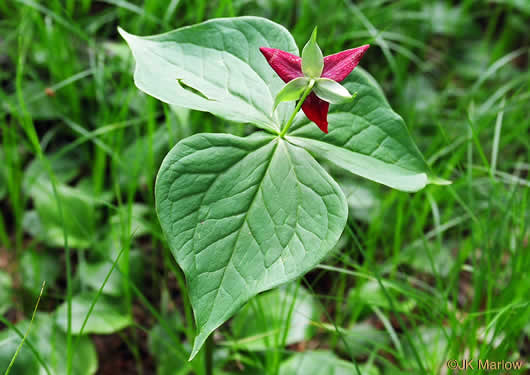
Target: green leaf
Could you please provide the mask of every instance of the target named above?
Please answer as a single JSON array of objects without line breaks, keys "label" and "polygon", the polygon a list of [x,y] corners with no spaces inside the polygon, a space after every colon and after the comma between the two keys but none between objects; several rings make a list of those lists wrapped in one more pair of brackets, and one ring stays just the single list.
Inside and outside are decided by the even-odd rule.
[{"label": "green leaf", "polygon": [[57,257],[43,252],[37,252],[29,249],[25,250],[20,259],[20,279],[23,287],[34,295],[39,295],[43,282],[45,280],[47,288],[53,287],[61,272],[60,263],[57,262]]},{"label": "green leaf", "polygon": [[0,270],[0,315],[4,314],[12,305],[12,297],[13,293],[12,286],[12,282],[10,276],[6,271]]},{"label": "green leaf", "polygon": [[324,374],[343,375],[351,375],[357,373],[354,365],[339,358],[331,352],[325,351],[309,351],[302,353],[298,353],[294,355],[280,366],[279,375],[320,375]]},{"label": "green leaf", "polygon": [[[360,288],[352,289],[348,296],[348,309],[355,309],[364,308],[368,312],[372,312],[372,307],[375,306],[386,309],[390,309],[389,297],[396,302],[399,298],[399,304],[395,304],[394,309],[400,312],[408,312],[416,306],[415,302],[406,294],[399,284],[395,283],[383,282],[386,289],[386,294],[377,281],[372,280],[364,283]],[[407,298],[402,298],[403,294]]]},{"label": "green leaf", "polygon": [[[112,227],[111,234],[119,237],[124,228],[130,228],[131,235],[140,236],[150,233],[149,221],[146,216],[154,209],[144,204],[134,203],[129,207],[127,206],[123,206],[117,209],[115,214],[109,218],[109,223]],[[109,245],[113,245],[119,247],[119,244],[112,243]]]},{"label": "green leaf", "polygon": [[[152,355],[158,358],[163,358],[168,352],[174,345],[171,337],[164,326],[160,324],[157,324],[150,329],[148,340],[148,348]],[[175,332],[184,332],[185,328],[182,319],[178,313],[173,313],[165,318],[165,323]]]},{"label": "green leaf", "polygon": [[290,33],[282,26],[262,18],[252,17],[240,17],[228,19],[216,19],[163,34],[147,37],[136,36],[119,29],[121,34],[129,45],[136,60],[135,81],[138,88],[164,102],[196,110],[206,111],[233,121],[244,123],[251,123],[264,129],[279,131],[281,122],[286,119],[292,110],[292,103],[280,106],[278,113],[273,114],[270,110],[273,106],[275,94],[283,87],[283,82],[271,68],[259,51],[259,47],[274,47],[298,55],[298,49]]},{"label": "green leaf", "polygon": [[341,83],[351,92],[358,92],[357,99],[353,102],[340,105],[332,105],[328,116],[329,126],[329,133],[325,134],[303,116],[299,116],[287,140],[296,145],[303,147],[319,158],[325,159],[349,172],[397,189],[407,191],[416,191],[422,189],[428,183],[437,183],[423,157],[411,137],[402,118],[392,110],[378,85],[368,73],[358,67]]},{"label": "green leaf", "polygon": [[[132,324],[132,319],[118,303],[119,302],[101,294],[83,330],[84,334],[92,333],[101,334],[109,334],[119,331]],[[73,297],[72,302],[72,333],[78,335],[93,302],[96,297],[96,293],[86,293]],[[67,305],[65,301],[56,311],[56,320],[57,324],[63,331],[67,332]]]},{"label": "green leaf", "polygon": [[94,240],[94,236],[92,224],[95,219],[95,206],[102,203],[83,191],[79,187],[75,188],[61,184],[57,184],[57,195],[60,201],[61,212],[51,183],[46,178],[41,178],[31,185],[30,195],[33,199],[37,215],[32,211],[27,212],[23,220],[23,226],[30,233],[50,246],[57,247],[64,247],[64,231],[66,231],[69,247],[83,249],[89,247]]},{"label": "green leaf", "polygon": [[[422,326],[414,330],[412,337],[412,344],[417,351],[421,359],[425,361],[425,365],[429,368],[441,368],[447,359],[445,355],[447,352],[451,344],[448,340],[452,338],[451,329],[440,326]],[[409,344],[405,348],[405,356],[404,361],[412,370],[418,367],[416,360],[414,358],[415,355]]]},{"label": "green leaf", "polygon": [[319,263],[333,247],[340,237],[346,221],[347,205],[344,195],[336,183],[306,151],[279,138],[258,134],[245,138],[222,134],[197,134],[181,141],[170,152],[163,162],[158,175],[155,189],[158,216],[172,252],[186,276],[198,331],[191,357],[195,356],[209,334],[229,318],[254,295],[299,277]]},{"label": "green leaf", "polygon": [[302,95],[309,83],[309,79],[305,77],[299,77],[294,79],[287,83],[281,91],[277,95],[275,99],[273,110],[274,111],[280,102],[298,100]]},{"label": "green leaf", "polygon": [[324,65],[324,61],[322,52],[319,47],[316,41],[317,30],[316,26],[309,40],[304,47],[302,51],[302,71],[306,77],[315,78],[315,79],[320,77],[322,73]]},{"label": "green leaf", "polygon": [[451,249],[459,245],[456,243],[451,243],[451,242],[440,245],[435,241],[428,241],[421,239],[420,241],[416,242],[402,250],[399,259],[394,260],[394,264],[398,264],[400,262],[405,263],[409,266],[419,271],[447,277],[456,263],[455,258],[452,254]]},{"label": "green leaf", "polygon": [[[126,259],[123,255],[119,260],[117,266],[112,272],[102,291],[105,294],[118,297],[123,294],[126,283],[123,274],[125,267],[128,267],[128,278],[136,283],[140,282],[143,270],[143,258],[140,250],[130,250],[129,259]],[[107,260],[84,262],[79,265],[79,276],[82,282],[94,290],[98,291],[111,270],[113,265],[113,261],[118,255],[117,249],[113,249],[108,251],[110,258]]]},{"label": "green leaf", "polygon": [[[289,345],[309,339],[312,333],[311,320],[317,321],[319,317],[319,311],[312,295],[302,287],[297,287],[293,284],[286,287],[277,289],[257,296],[241,309],[231,322],[232,339],[229,344],[238,349],[254,351],[262,351],[267,349],[280,347],[284,344]],[[287,340],[283,343],[284,334]]]},{"label": "green leaf", "polygon": [[124,189],[140,184],[140,186],[151,184],[151,178],[153,178],[154,171],[160,166],[162,160],[176,140],[182,138],[181,128],[176,121],[166,121],[167,126],[160,126],[151,134],[139,137],[131,138],[131,144],[123,150],[122,159],[126,161],[120,168],[119,182]]},{"label": "green leaf", "polygon": [[[67,183],[79,175],[82,164],[88,160],[81,150],[77,150],[73,153],[68,153],[67,155],[49,154],[46,155],[46,161],[53,172],[56,179],[61,183]],[[49,179],[47,167],[43,161],[37,158],[31,161],[25,169],[23,177],[23,187],[26,192],[31,192],[33,185],[43,178],[44,180]]]},{"label": "green leaf", "polygon": [[[81,281],[86,285],[97,291],[100,289],[106,277],[112,269],[112,262],[100,261],[98,262],[84,262],[79,265],[79,276]],[[121,275],[116,268],[112,273],[107,282],[103,288],[102,293],[112,296],[118,296],[122,295],[124,281]]]},{"label": "green leaf", "polygon": [[[59,118],[62,108],[61,100],[56,95],[50,96],[46,95],[47,86],[42,82],[37,82],[29,80],[25,84],[22,90],[22,95],[26,99],[24,103],[24,111],[31,115],[32,119],[37,120],[53,120]],[[17,98],[17,94],[15,93],[8,96],[4,96],[0,108],[8,113],[22,113],[23,111]],[[7,48],[7,44],[3,46]]]},{"label": "green leaf", "polygon": [[340,335],[339,345],[345,353],[352,353],[357,356],[368,355],[389,346],[390,340],[387,331],[376,329],[371,323],[360,323],[354,325],[348,329],[341,330]]},{"label": "green leaf", "polygon": [[6,162],[3,151],[0,148],[0,199],[3,199],[7,193],[8,189],[8,179],[7,181],[8,175],[7,162]]},{"label": "green leaf", "polygon": [[[66,374],[67,352],[67,338],[65,333],[61,331],[54,321],[52,315],[37,313],[26,341],[22,347],[11,370],[10,374],[25,375],[46,374],[45,369],[41,366],[31,350],[30,345],[37,351],[52,374]],[[98,366],[97,356],[95,348],[89,337],[83,336],[73,352],[72,369],[72,374],[81,375],[92,375],[96,373]],[[6,329],[0,332],[0,372],[5,371],[22,339],[15,331]],[[23,334],[28,330],[29,320],[25,320],[15,325]]]},{"label": "green leaf", "polygon": [[523,0],[499,0],[498,3],[502,4],[506,4],[511,6],[519,10],[527,15],[530,15],[530,5],[527,1]]},{"label": "green leaf", "polygon": [[[309,351],[301,353],[297,353],[283,363],[280,367],[279,375],[319,375],[323,374],[338,375],[353,375],[359,373],[353,363],[342,360],[333,353],[329,351]],[[376,366],[369,364],[359,365],[360,374],[365,375],[379,375],[380,373]]]},{"label": "green leaf", "polygon": [[[185,355],[179,352],[168,332],[166,327],[170,327],[175,332],[183,332],[185,329],[181,317],[176,313],[165,317],[166,325],[157,324],[149,331],[148,340],[148,347],[149,351],[156,361],[157,365],[156,375],[185,375],[190,373],[190,362],[187,361]],[[182,343],[187,350],[191,350],[189,343]]]},{"label": "green leaf", "polygon": [[[455,4],[452,6],[441,1],[434,1],[429,3],[423,3],[422,10],[423,16],[430,20],[428,28],[430,33],[431,32],[436,35],[443,35],[449,37],[453,37],[463,36],[467,30],[469,30],[473,27],[470,19],[466,13],[463,6]],[[528,4],[528,1],[524,0],[520,1]],[[498,0],[499,3],[504,1],[502,0]]]},{"label": "green leaf", "polygon": [[366,222],[371,222],[381,205],[381,196],[379,186],[369,181],[360,178],[356,176],[349,175],[349,176],[337,179],[337,180],[347,199],[349,207],[349,213],[350,217]]},{"label": "green leaf", "polygon": [[311,139],[291,136],[286,138],[295,145],[305,148],[316,156],[330,161],[338,166],[358,175],[386,185],[393,188],[400,190],[413,192],[422,189],[426,185],[428,180],[426,172],[416,172],[396,165],[390,162],[384,162],[374,157],[360,153],[353,152],[343,147],[336,146],[327,142]]},{"label": "green leaf", "polygon": [[344,103],[350,101],[354,99],[355,95],[351,95],[345,87],[335,81],[331,79],[325,78],[318,78],[316,82],[314,89],[315,94],[321,99],[328,102],[332,104],[339,104]]}]

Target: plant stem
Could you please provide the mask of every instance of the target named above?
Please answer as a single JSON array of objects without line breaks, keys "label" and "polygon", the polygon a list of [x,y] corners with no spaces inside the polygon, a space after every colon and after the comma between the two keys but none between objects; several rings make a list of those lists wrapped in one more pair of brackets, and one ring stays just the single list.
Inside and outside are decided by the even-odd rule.
[{"label": "plant stem", "polygon": [[291,116],[286,124],[280,134],[280,137],[283,138],[292,124],[296,115],[299,111],[303,103],[312,90],[312,89],[314,85],[315,81],[312,79],[305,90],[297,104]]},{"label": "plant stem", "polygon": [[4,375],[8,375],[19,353],[25,342],[30,331],[35,318],[38,307],[44,290],[45,284],[45,280],[42,284],[40,293],[39,295],[35,306],[33,312],[29,325],[24,336],[11,360],[11,361],[7,369],[4,374]]},{"label": "plant stem", "polygon": [[208,375],[213,375],[213,362],[214,344],[213,337],[214,333],[212,333],[207,339],[205,345],[205,374]]}]

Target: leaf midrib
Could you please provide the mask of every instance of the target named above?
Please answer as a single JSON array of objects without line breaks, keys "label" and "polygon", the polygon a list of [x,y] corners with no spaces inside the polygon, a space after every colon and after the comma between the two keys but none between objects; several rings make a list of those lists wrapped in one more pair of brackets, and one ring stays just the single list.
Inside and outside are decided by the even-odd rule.
[{"label": "leaf midrib", "polygon": [[[390,167],[408,171],[413,173],[413,175],[421,175],[423,174],[427,176],[427,179],[429,179],[429,175],[428,170],[423,171],[419,171],[415,170],[399,165],[387,162],[375,157],[361,153],[353,151],[352,150],[316,139],[304,137],[296,136],[292,136],[292,138],[309,141],[316,142],[341,149],[354,155],[359,155],[363,157],[371,158]],[[300,145],[296,145],[296,143],[290,143],[296,146],[301,147],[309,153],[313,157],[318,160],[322,160],[322,158],[319,158],[319,155],[312,151],[307,149]],[[371,178],[362,176],[356,173],[354,174],[368,180],[375,181]],[[330,160],[333,164],[333,160],[325,158],[323,159]],[[384,185],[386,185],[381,182],[377,182]],[[343,167],[338,166],[342,169]]]},{"label": "leaf midrib", "polygon": [[[229,94],[233,96],[238,98],[247,105],[266,117],[266,119],[271,120],[271,123],[267,125],[272,125],[276,126],[278,125],[270,115],[265,112],[260,106],[256,106],[250,101],[245,98],[241,95],[232,93],[227,86],[222,86],[218,83],[214,81],[206,80],[204,76],[202,77],[195,73],[191,71],[187,70],[178,64],[166,58],[153,50],[149,48],[149,52],[152,53],[168,63],[176,66],[180,69],[185,70],[188,74],[191,73],[195,78],[205,80],[214,86],[222,90],[224,90]],[[225,51],[221,51],[217,49],[213,48],[205,47],[195,44],[191,43],[179,43],[172,41],[164,41],[164,43],[174,43],[180,45],[185,45],[187,44],[195,46],[199,46],[202,48],[219,52],[221,52],[221,56],[225,56],[222,54],[227,52]],[[264,83],[270,94],[270,90],[261,77],[253,68],[249,69],[259,77],[262,83]],[[239,60],[245,62],[250,68],[250,65],[243,60],[233,54],[229,54]],[[222,57],[223,61],[223,65],[227,66],[225,60],[224,62],[224,57]],[[203,92],[195,87],[190,84],[190,86],[197,90]],[[176,79],[180,79],[185,80],[177,76]],[[217,99],[213,99],[214,101],[218,101]]]},{"label": "leaf midrib", "polygon": [[[395,166],[417,173],[424,173],[429,174],[428,166],[423,158],[415,153],[417,152],[411,153],[409,148],[400,140],[394,137],[387,131],[369,122],[369,127],[363,129],[359,132],[355,134],[343,145],[337,145],[333,143],[327,142],[321,139],[295,134],[299,131],[311,125],[311,121],[304,121],[300,126],[294,129],[292,133],[286,135],[295,137],[315,141],[341,148],[351,153],[373,158],[388,165]],[[374,127],[382,131],[385,135],[385,139],[389,138],[399,143],[406,151],[403,155],[398,158],[395,162],[389,162],[373,155],[361,152],[343,146],[356,136],[371,127]],[[425,170],[420,170],[412,169],[409,167],[396,164],[407,154],[412,156],[417,160],[422,162],[425,166]],[[360,118],[366,121],[364,118],[352,112],[338,111],[329,114],[346,114],[351,115],[357,118]],[[378,146],[373,152],[380,147],[383,142],[379,142]]]},{"label": "leaf midrib", "polygon": [[[262,188],[263,182],[269,170],[275,153],[278,147],[278,143],[281,139],[277,137],[266,143],[262,146],[256,149],[251,153],[246,156],[248,156],[275,141],[277,142],[272,151],[266,169],[265,169],[260,182],[244,216],[241,224],[238,231],[234,244],[237,244],[240,235],[244,224],[247,222],[248,214],[251,210],[255,202],[259,192]],[[214,298],[214,302],[211,306],[210,310],[208,313],[208,319],[206,323],[210,320],[211,314],[225,278],[227,268],[232,262],[235,251],[232,251],[225,267],[224,267],[220,282],[219,283],[219,288],[216,289],[216,293]],[[250,230],[253,239],[257,242],[254,236]],[[245,282],[246,284],[246,279],[241,275],[240,275]],[[195,255],[195,245],[192,250]],[[204,201],[201,201],[201,208]],[[236,267],[233,268],[239,273]],[[193,237],[195,237],[195,233],[194,231]]]}]

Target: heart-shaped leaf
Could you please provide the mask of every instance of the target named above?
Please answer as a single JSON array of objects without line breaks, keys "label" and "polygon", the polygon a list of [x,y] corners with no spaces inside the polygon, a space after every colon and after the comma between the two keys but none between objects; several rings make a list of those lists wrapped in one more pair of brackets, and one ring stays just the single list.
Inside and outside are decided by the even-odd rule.
[{"label": "heart-shaped leaf", "polygon": [[290,142],[305,148],[317,157],[325,159],[346,170],[358,175],[397,189],[407,191],[418,191],[428,183],[445,183],[434,177],[420,152],[414,143],[402,118],[392,110],[382,91],[372,77],[358,66],[341,84],[351,92],[357,92],[357,98],[351,103],[331,106],[328,117],[330,133],[326,134],[321,131],[304,116],[299,116],[293,130],[287,138]]},{"label": "heart-shaped leaf", "polygon": [[292,110],[294,103],[284,103],[278,107],[278,113],[274,115],[271,111],[276,93],[280,91],[284,83],[269,66],[258,47],[274,47],[298,55],[298,47],[289,32],[282,26],[262,18],[252,17],[241,17],[228,19],[216,19],[163,34],[147,37],[139,37],[120,30],[121,35],[126,39],[136,59],[135,82],[139,89],[165,102],[196,110],[207,111],[230,120],[245,123],[252,123],[262,128],[278,132],[279,126]]},{"label": "heart-shaped leaf", "polygon": [[317,162],[305,150],[276,137],[260,134],[245,138],[221,134],[198,134],[182,140],[172,149],[163,162],[157,178],[156,193],[157,213],[173,254],[186,276],[198,331],[191,357],[195,356],[209,334],[229,318],[254,295],[301,276],[321,261],[337,242],[343,230],[347,216],[347,205],[344,195],[337,184]]}]

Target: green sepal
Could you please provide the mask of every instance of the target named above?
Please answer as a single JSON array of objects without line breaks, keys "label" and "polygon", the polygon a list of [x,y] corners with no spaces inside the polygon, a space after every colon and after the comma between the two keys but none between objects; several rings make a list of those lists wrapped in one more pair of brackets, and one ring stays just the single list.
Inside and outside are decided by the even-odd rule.
[{"label": "green sepal", "polygon": [[316,41],[317,32],[317,28],[315,27],[310,39],[303,48],[302,53],[302,71],[306,77],[315,78],[319,78],[321,75],[323,70],[324,64],[323,54]]},{"label": "green sepal", "polygon": [[351,95],[347,89],[343,86],[337,82],[331,79],[325,78],[318,78],[316,82],[314,89],[315,94],[321,99],[328,102],[332,104],[340,104],[345,103],[351,101],[355,98],[356,94]]},{"label": "green sepal", "polygon": [[306,77],[298,77],[288,82],[276,96],[273,108],[273,111],[275,111],[277,107],[281,102],[288,101],[298,100],[301,96],[308,85],[310,81],[310,79]]}]

